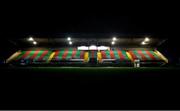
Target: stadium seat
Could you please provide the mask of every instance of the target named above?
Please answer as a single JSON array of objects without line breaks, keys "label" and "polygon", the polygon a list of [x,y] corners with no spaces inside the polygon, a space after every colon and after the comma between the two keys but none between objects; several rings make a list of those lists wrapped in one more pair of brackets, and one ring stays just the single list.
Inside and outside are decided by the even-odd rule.
[{"label": "stadium seat", "polygon": [[104,50],[98,51],[94,50],[88,51],[78,50],[75,48],[61,48],[61,49],[53,51],[54,50],[32,50],[18,51],[13,54],[7,60],[6,59],[7,63],[20,64],[53,64],[55,63],[64,65],[65,64],[82,64],[86,63],[97,64],[97,63],[104,64],[109,64],[113,65],[113,64],[117,65],[124,64],[124,65],[133,64],[136,59],[140,60],[140,63],[144,65],[147,64],[154,64],[152,65],[158,64],[156,65],[160,64],[160,65],[168,62],[168,61],[159,51],[155,50],[139,49],[127,50],[118,48],[114,48],[110,50]]},{"label": "stadium seat", "polygon": [[67,48],[65,49],[64,47],[63,49],[57,50],[53,53],[55,53],[54,56],[53,56],[51,61],[54,62],[58,63],[59,64],[70,64],[68,63],[72,64],[70,63],[80,62],[84,62],[85,52],[86,51],[82,51],[75,49],[77,48]]},{"label": "stadium seat", "polygon": [[132,56],[133,60],[138,59],[140,60],[140,63],[144,65],[149,64],[154,64],[152,65],[159,64],[163,64],[164,62],[164,61],[160,56],[156,54],[154,50],[147,50],[141,49],[143,50],[138,49],[136,50],[130,50],[128,51],[131,56]]}]

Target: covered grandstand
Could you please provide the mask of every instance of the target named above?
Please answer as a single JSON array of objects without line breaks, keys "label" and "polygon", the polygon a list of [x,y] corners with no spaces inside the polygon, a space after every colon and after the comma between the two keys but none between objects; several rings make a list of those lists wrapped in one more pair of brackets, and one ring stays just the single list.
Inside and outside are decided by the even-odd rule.
[{"label": "covered grandstand", "polygon": [[[17,97],[13,100],[18,100],[20,96],[22,98],[25,97],[20,95],[23,93],[28,92],[27,96],[30,98],[25,100],[31,99],[35,102],[35,106],[46,106],[47,103],[52,104],[53,99],[47,99],[47,94],[51,98],[57,98],[57,100],[62,106],[54,105],[57,102],[54,102],[52,107],[57,107],[59,108],[66,107],[67,104],[64,105],[64,101],[74,100],[70,107],[79,105],[80,108],[83,104],[89,107],[97,106],[101,108],[108,105],[106,104],[111,104],[113,108],[122,108],[124,105],[113,105],[117,102],[112,102],[115,97],[118,101],[123,100],[117,104],[124,104],[125,99],[126,101],[132,100],[132,106],[141,96],[143,99],[137,104],[144,105],[145,101],[151,101],[145,103],[149,108],[148,104],[156,106],[166,106],[167,103],[172,104],[172,99],[168,99],[164,95],[160,96],[161,102],[156,101],[160,94],[170,95],[169,98],[172,98],[173,94],[175,99],[179,93],[178,88],[179,82],[179,67],[169,67],[171,60],[168,55],[176,53],[169,52],[169,39],[145,35],[139,36],[122,36],[120,35],[112,36],[112,34],[107,35],[85,34],[72,34],[68,35],[64,34],[64,35],[46,37],[44,36],[33,35],[33,36],[26,35],[17,39],[8,38],[7,47],[4,49],[2,54],[6,55],[4,60],[9,67],[1,68],[2,72],[1,76],[2,80],[2,86],[6,84],[2,92],[4,91],[9,92],[17,92]],[[136,61],[140,61],[140,68],[134,68]],[[78,104],[75,104],[80,97],[84,99]],[[84,103],[84,101],[91,99],[94,102]],[[41,102],[35,100],[40,96],[42,97]],[[12,99],[12,94],[7,96],[9,101]],[[24,105],[23,99],[19,106]],[[145,98],[142,94],[144,94],[149,98]],[[35,95],[33,98],[28,95]],[[106,100],[106,96],[111,99]],[[96,100],[100,97],[101,101]],[[85,97],[81,95],[85,93]],[[148,41],[144,44],[145,40]],[[71,40],[67,39],[71,37]],[[177,89],[174,92],[173,89]],[[7,101],[7,98],[3,99]],[[46,95],[41,96],[42,94]],[[90,95],[95,97],[88,96]]]},{"label": "covered grandstand", "polygon": [[[158,50],[158,46],[160,46],[163,42],[167,40],[167,39],[158,38],[154,38],[150,36],[140,35],[142,36],[128,36],[123,35],[115,36],[111,37],[103,34],[99,35],[83,34],[77,34],[70,36],[60,35],[59,38],[55,37],[53,38],[33,36],[24,38],[21,38],[17,40],[10,40],[19,44],[19,50],[14,52],[10,57],[6,59],[6,64],[19,65],[56,65],[63,66],[68,65],[73,66],[77,65],[84,66],[130,66],[130,67],[134,66],[136,60],[138,60],[140,66],[162,66],[168,63],[168,59]],[[95,37],[99,36],[99,38]],[[87,39],[84,38],[87,37]]]}]

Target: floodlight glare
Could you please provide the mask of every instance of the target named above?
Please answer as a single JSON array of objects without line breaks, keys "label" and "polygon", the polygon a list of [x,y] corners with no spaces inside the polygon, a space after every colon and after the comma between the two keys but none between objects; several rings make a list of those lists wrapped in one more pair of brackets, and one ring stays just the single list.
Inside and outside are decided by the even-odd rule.
[{"label": "floodlight glare", "polygon": [[145,45],[146,45],[146,43],[144,41],[140,44]]},{"label": "floodlight glare", "polygon": [[117,40],[116,37],[112,37],[114,38],[111,40],[116,41]]},{"label": "floodlight glare", "polygon": [[69,37],[66,39],[69,41],[72,39]]},{"label": "floodlight glare", "polygon": [[114,41],[110,43],[113,45],[116,43]]},{"label": "floodlight glare", "polygon": [[38,43],[35,41],[33,41],[33,44],[36,45]]},{"label": "floodlight glare", "polygon": [[71,45],[72,43],[70,40],[69,44]]},{"label": "floodlight glare", "polygon": [[147,36],[144,41],[146,42],[150,41],[150,40]]},{"label": "floodlight glare", "polygon": [[34,40],[31,36],[30,38],[29,36],[28,41],[34,41]]}]

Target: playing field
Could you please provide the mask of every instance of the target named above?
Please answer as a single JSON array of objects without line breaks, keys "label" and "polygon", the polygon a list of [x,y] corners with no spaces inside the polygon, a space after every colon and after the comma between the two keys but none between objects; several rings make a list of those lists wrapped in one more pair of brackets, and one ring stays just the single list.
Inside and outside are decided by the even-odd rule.
[{"label": "playing field", "polygon": [[100,79],[104,78],[105,79],[109,79],[110,77],[115,79],[119,79],[132,77],[159,77],[164,77],[168,76],[168,78],[179,76],[180,68],[166,67],[143,67],[139,68],[127,67],[9,67],[2,70],[6,72],[6,75],[9,75],[8,74],[14,77],[19,76],[25,77],[30,76],[30,78],[37,77],[55,77],[52,79],[58,79],[56,78],[63,79],[60,77],[72,78],[73,80],[82,78],[87,79],[91,78],[92,79],[96,78]]},{"label": "playing field", "polygon": [[[180,68],[154,67],[144,67],[140,68],[122,67],[14,67],[8,68],[1,68],[1,88],[4,95],[10,94],[2,100],[6,101],[11,100],[10,102],[6,102],[6,105],[13,106],[12,104],[16,103],[18,108],[22,108],[22,106],[26,106],[31,103],[31,108],[37,107],[42,108],[46,107],[47,108],[53,105],[53,109],[60,108],[64,108],[68,107],[69,109],[74,108],[83,109],[83,107],[96,108],[110,108],[114,109],[119,108],[137,108],[150,107],[152,108],[157,107],[161,108],[162,106],[168,108],[168,105],[174,104],[173,98],[176,99],[179,94],[179,80]],[[22,100],[17,103],[16,100]],[[30,100],[34,102],[32,104]]]}]

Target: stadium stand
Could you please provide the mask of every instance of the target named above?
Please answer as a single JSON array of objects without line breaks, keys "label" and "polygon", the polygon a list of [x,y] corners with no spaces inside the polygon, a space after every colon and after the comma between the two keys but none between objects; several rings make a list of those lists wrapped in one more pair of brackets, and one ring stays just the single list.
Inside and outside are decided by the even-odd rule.
[{"label": "stadium stand", "polygon": [[23,65],[36,64],[58,64],[62,65],[71,64],[83,64],[87,63],[94,64],[99,64],[104,65],[102,64],[117,65],[127,65],[133,66],[134,61],[136,60],[140,60],[140,62],[141,66],[148,65],[162,65],[168,63],[168,59],[162,54],[159,51],[150,49],[127,49],[115,48],[107,50],[98,50],[100,51],[95,50],[91,50],[87,51],[83,50],[77,50],[77,48],[62,48],[58,50],[39,50],[41,49],[36,50],[32,50],[18,51],[13,54],[6,61],[6,63],[17,64]]},{"label": "stadium stand", "polygon": [[127,51],[123,50],[117,48],[115,49],[114,49],[103,51],[100,52],[102,56],[102,61],[99,63],[103,63],[104,65],[104,63],[115,64],[122,64],[120,65],[125,64],[127,64],[125,65],[131,64],[131,60],[126,53],[126,52]]}]

